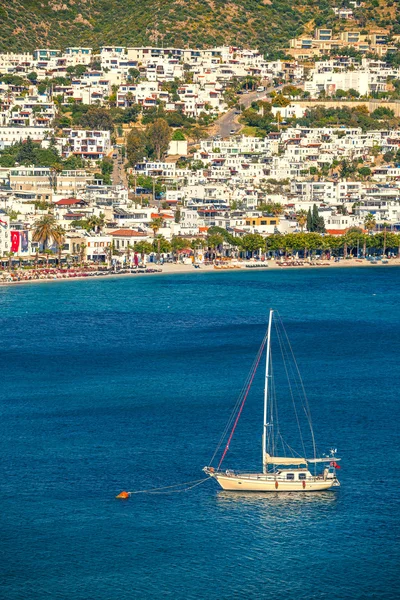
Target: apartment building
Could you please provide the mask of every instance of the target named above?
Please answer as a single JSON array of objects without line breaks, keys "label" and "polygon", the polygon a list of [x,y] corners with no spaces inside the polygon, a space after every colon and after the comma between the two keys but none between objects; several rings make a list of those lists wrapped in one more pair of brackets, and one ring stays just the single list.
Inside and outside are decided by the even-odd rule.
[{"label": "apartment building", "polygon": [[111,140],[109,131],[93,130],[65,129],[64,128],[63,133],[65,136],[65,143],[63,152],[63,156],[67,157],[71,154],[78,156],[86,160],[99,160],[105,157],[111,148]]}]

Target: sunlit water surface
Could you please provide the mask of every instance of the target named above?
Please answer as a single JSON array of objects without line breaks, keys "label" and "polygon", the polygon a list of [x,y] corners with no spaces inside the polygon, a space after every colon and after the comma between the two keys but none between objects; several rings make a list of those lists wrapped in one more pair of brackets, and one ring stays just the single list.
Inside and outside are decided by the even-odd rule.
[{"label": "sunlit water surface", "polygon": [[[114,598],[226,599],[231,598],[340,599],[399,598],[399,446],[400,268],[315,270],[311,271],[216,273],[29,285],[0,289],[0,448],[2,460],[0,574],[1,596],[10,600],[42,599],[107,600]],[[199,479],[214,450],[265,331],[268,310],[272,305],[283,316],[306,385],[320,450],[336,446],[343,459],[339,490],[312,494],[252,495],[219,492],[211,480],[184,494],[133,496],[128,502],[114,500],[118,492]],[[228,468],[259,469],[263,381],[260,368],[224,465]],[[293,427],[287,412],[288,433]]]}]

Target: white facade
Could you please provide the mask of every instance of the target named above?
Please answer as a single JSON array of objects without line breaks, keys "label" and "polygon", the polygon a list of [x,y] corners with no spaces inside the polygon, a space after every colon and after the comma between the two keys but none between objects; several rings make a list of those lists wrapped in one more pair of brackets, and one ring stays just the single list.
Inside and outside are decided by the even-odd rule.
[{"label": "white facade", "polygon": [[0,211],[0,256],[3,257],[6,253],[10,252],[11,245],[10,238],[10,218],[4,213]]},{"label": "white facade", "polygon": [[71,154],[90,160],[96,160],[104,158],[111,148],[110,132],[102,130],[91,130],[65,129],[63,134],[66,134],[65,147],[63,153],[65,157]]}]

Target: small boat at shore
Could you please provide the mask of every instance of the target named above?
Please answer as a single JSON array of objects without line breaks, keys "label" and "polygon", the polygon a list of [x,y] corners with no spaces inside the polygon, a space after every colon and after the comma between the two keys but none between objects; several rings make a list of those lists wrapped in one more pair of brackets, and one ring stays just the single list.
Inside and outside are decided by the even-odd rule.
[{"label": "small boat at shore", "polygon": [[[340,486],[335,470],[340,468],[335,448],[331,450],[327,456],[318,457],[309,407],[302,380],[287,335],[280,318],[274,319],[274,310],[270,311],[267,333],[263,340],[248,378],[209,466],[204,467],[203,471],[210,477],[216,480],[224,491],[268,492],[300,492],[321,491]],[[262,470],[258,472],[242,472],[234,470],[221,471],[221,466],[228,450],[264,350],[266,355],[262,439]],[[288,378],[289,401],[293,406],[302,450],[302,454],[295,451],[285,439],[280,425],[275,377],[275,371],[272,365],[271,338],[273,321],[284,365],[282,370]],[[310,441],[312,448],[312,458],[306,458],[305,445],[300,425],[300,410],[305,416],[310,432]],[[234,424],[228,438],[221,458],[217,467],[211,466],[216,455],[226,438],[231,424]],[[296,409],[295,400],[296,390],[300,400],[300,407]],[[295,378],[296,382],[291,382],[291,378]]]}]

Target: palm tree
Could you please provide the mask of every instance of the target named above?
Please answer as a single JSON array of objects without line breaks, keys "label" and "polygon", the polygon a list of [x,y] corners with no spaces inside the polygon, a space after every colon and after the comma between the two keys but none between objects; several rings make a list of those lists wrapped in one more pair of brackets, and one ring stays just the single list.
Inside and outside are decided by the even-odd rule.
[{"label": "palm tree", "polygon": [[56,242],[60,239],[60,235],[59,226],[54,216],[50,215],[45,215],[34,223],[33,241],[39,242],[45,251],[47,247],[50,240],[54,240]]},{"label": "palm tree", "polygon": [[56,163],[51,167],[50,172],[50,179],[52,186],[55,192],[57,189],[58,180],[57,178],[59,174],[63,171],[63,165],[60,163]]},{"label": "palm tree", "polygon": [[53,251],[50,249],[45,248],[44,253],[46,256],[46,268],[50,267],[49,266],[49,259],[52,254],[53,256]]},{"label": "palm tree", "polygon": [[364,225],[368,232],[369,233],[375,228],[376,224],[376,220],[373,214],[371,213],[369,213],[365,216],[364,221]]},{"label": "palm tree", "polygon": [[5,257],[9,258],[8,259],[8,270],[11,271],[12,265],[12,258],[14,255],[14,253],[12,252],[7,252],[6,254],[5,252]]},{"label": "palm tree", "polygon": [[101,213],[100,216],[93,215],[88,218],[87,220],[87,224],[89,228],[89,230],[99,231],[103,228],[105,223],[104,214]]},{"label": "palm tree", "polygon": [[163,221],[162,217],[157,217],[153,218],[150,224],[150,228],[153,230],[154,239],[159,229],[162,227]]},{"label": "palm tree", "polygon": [[302,233],[305,225],[306,225],[307,219],[307,211],[303,209],[300,209],[296,214],[296,220],[301,230]]},{"label": "palm tree", "polygon": [[58,266],[62,265],[61,264],[61,258],[62,248],[64,244],[65,240],[65,232],[64,228],[60,225],[58,225],[57,230],[55,233],[54,241],[55,241],[57,245],[58,255]]},{"label": "palm tree", "polygon": [[[153,218],[150,224],[150,228],[153,230],[153,234],[154,240],[153,242],[155,247],[156,235],[158,231],[162,226],[163,222],[163,221],[162,217],[157,217]],[[158,245],[157,260],[159,260],[160,248],[160,242],[159,240]]]},{"label": "palm tree", "polygon": [[132,250],[136,249],[132,245],[128,243],[126,251],[126,254],[128,263],[129,265],[130,260],[131,250]]},{"label": "palm tree", "polygon": [[197,260],[197,250],[201,249],[199,248],[204,248],[205,244],[205,241],[202,239],[192,239],[189,244],[191,248],[194,252],[194,262],[198,261]]},{"label": "palm tree", "polygon": [[111,267],[113,253],[114,251],[114,242],[113,240],[111,244],[106,246],[105,251],[106,256],[107,260],[107,266],[110,267]]},{"label": "palm tree", "polygon": [[85,255],[86,244],[85,242],[81,242],[79,246],[80,252],[79,251],[81,263],[85,262],[84,261]]},{"label": "palm tree", "polygon": [[132,92],[128,92],[125,97],[126,102],[126,106],[131,107],[134,99]]}]

